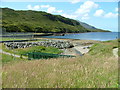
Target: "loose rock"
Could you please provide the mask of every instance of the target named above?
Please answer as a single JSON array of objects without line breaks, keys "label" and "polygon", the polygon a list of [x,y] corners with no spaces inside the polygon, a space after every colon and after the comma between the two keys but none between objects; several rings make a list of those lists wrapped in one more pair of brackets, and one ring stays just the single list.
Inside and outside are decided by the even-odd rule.
[{"label": "loose rock", "polygon": [[35,46],[42,46],[49,47],[49,46],[61,49],[74,47],[74,45],[68,41],[52,40],[48,40],[50,41],[46,41],[32,42],[10,42],[4,43],[5,46],[12,49],[21,48],[25,48]]}]

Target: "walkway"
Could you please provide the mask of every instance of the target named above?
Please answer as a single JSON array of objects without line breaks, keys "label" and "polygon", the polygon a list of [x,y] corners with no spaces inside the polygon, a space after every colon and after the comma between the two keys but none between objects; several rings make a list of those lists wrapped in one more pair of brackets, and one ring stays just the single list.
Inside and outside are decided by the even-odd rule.
[{"label": "walkway", "polygon": [[[21,56],[19,55],[14,54],[6,52],[0,49],[0,53],[2,53],[8,55],[15,56],[13,57],[21,58]],[[28,57],[22,56],[22,58],[26,58]]]},{"label": "walkway", "polygon": [[113,49],[113,55],[116,57],[118,57],[118,48],[114,48],[116,49]]}]

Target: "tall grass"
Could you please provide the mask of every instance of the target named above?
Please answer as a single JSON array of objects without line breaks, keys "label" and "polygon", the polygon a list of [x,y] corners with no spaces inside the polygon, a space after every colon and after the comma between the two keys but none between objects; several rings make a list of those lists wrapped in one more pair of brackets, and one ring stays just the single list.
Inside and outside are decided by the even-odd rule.
[{"label": "tall grass", "polygon": [[92,47],[89,53],[81,57],[82,56],[79,56],[75,58],[65,58],[51,59],[27,61],[28,60],[23,61],[19,61],[15,63],[11,62],[3,65],[3,88],[117,88],[118,86],[118,58],[113,56],[112,53],[112,49],[117,46],[118,42],[115,40],[116,41],[103,42],[96,44]]},{"label": "tall grass", "polygon": [[117,87],[118,83],[118,73],[117,58],[111,57],[102,57],[102,58],[86,55],[85,57],[69,58],[64,58],[45,60],[26,61],[22,62],[15,63],[11,65],[7,64],[3,66],[3,87],[6,88],[102,88],[113,87]]}]

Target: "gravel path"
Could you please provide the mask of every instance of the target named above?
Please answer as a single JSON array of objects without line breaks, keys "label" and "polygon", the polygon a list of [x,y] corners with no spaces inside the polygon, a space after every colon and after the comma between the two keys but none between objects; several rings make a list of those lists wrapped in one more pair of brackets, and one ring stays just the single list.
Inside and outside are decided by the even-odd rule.
[{"label": "gravel path", "polygon": [[[10,53],[6,52],[0,49],[0,53],[6,54],[12,56],[19,58],[22,56],[19,55],[17,55]],[[23,58],[28,58],[23,56],[21,57]]]},{"label": "gravel path", "polygon": [[113,49],[113,55],[116,57],[118,57],[118,48],[114,48],[116,49]]}]

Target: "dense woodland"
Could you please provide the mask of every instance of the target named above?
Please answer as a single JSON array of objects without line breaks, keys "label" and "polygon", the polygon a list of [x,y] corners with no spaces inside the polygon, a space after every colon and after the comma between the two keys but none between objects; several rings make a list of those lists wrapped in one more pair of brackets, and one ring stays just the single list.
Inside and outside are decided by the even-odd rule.
[{"label": "dense woodland", "polygon": [[62,16],[58,15],[52,15],[52,14],[41,11],[37,11],[27,10],[25,11],[21,10],[17,11],[19,10],[15,10],[8,8],[1,8],[2,10],[1,9],[2,18],[2,22],[1,27],[2,25],[2,30],[8,32],[28,32],[45,33],[71,33],[88,32],[102,32],[106,30],[96,29],[89,29],[84,27],[77,21],[72,19],[66,18]]}]

